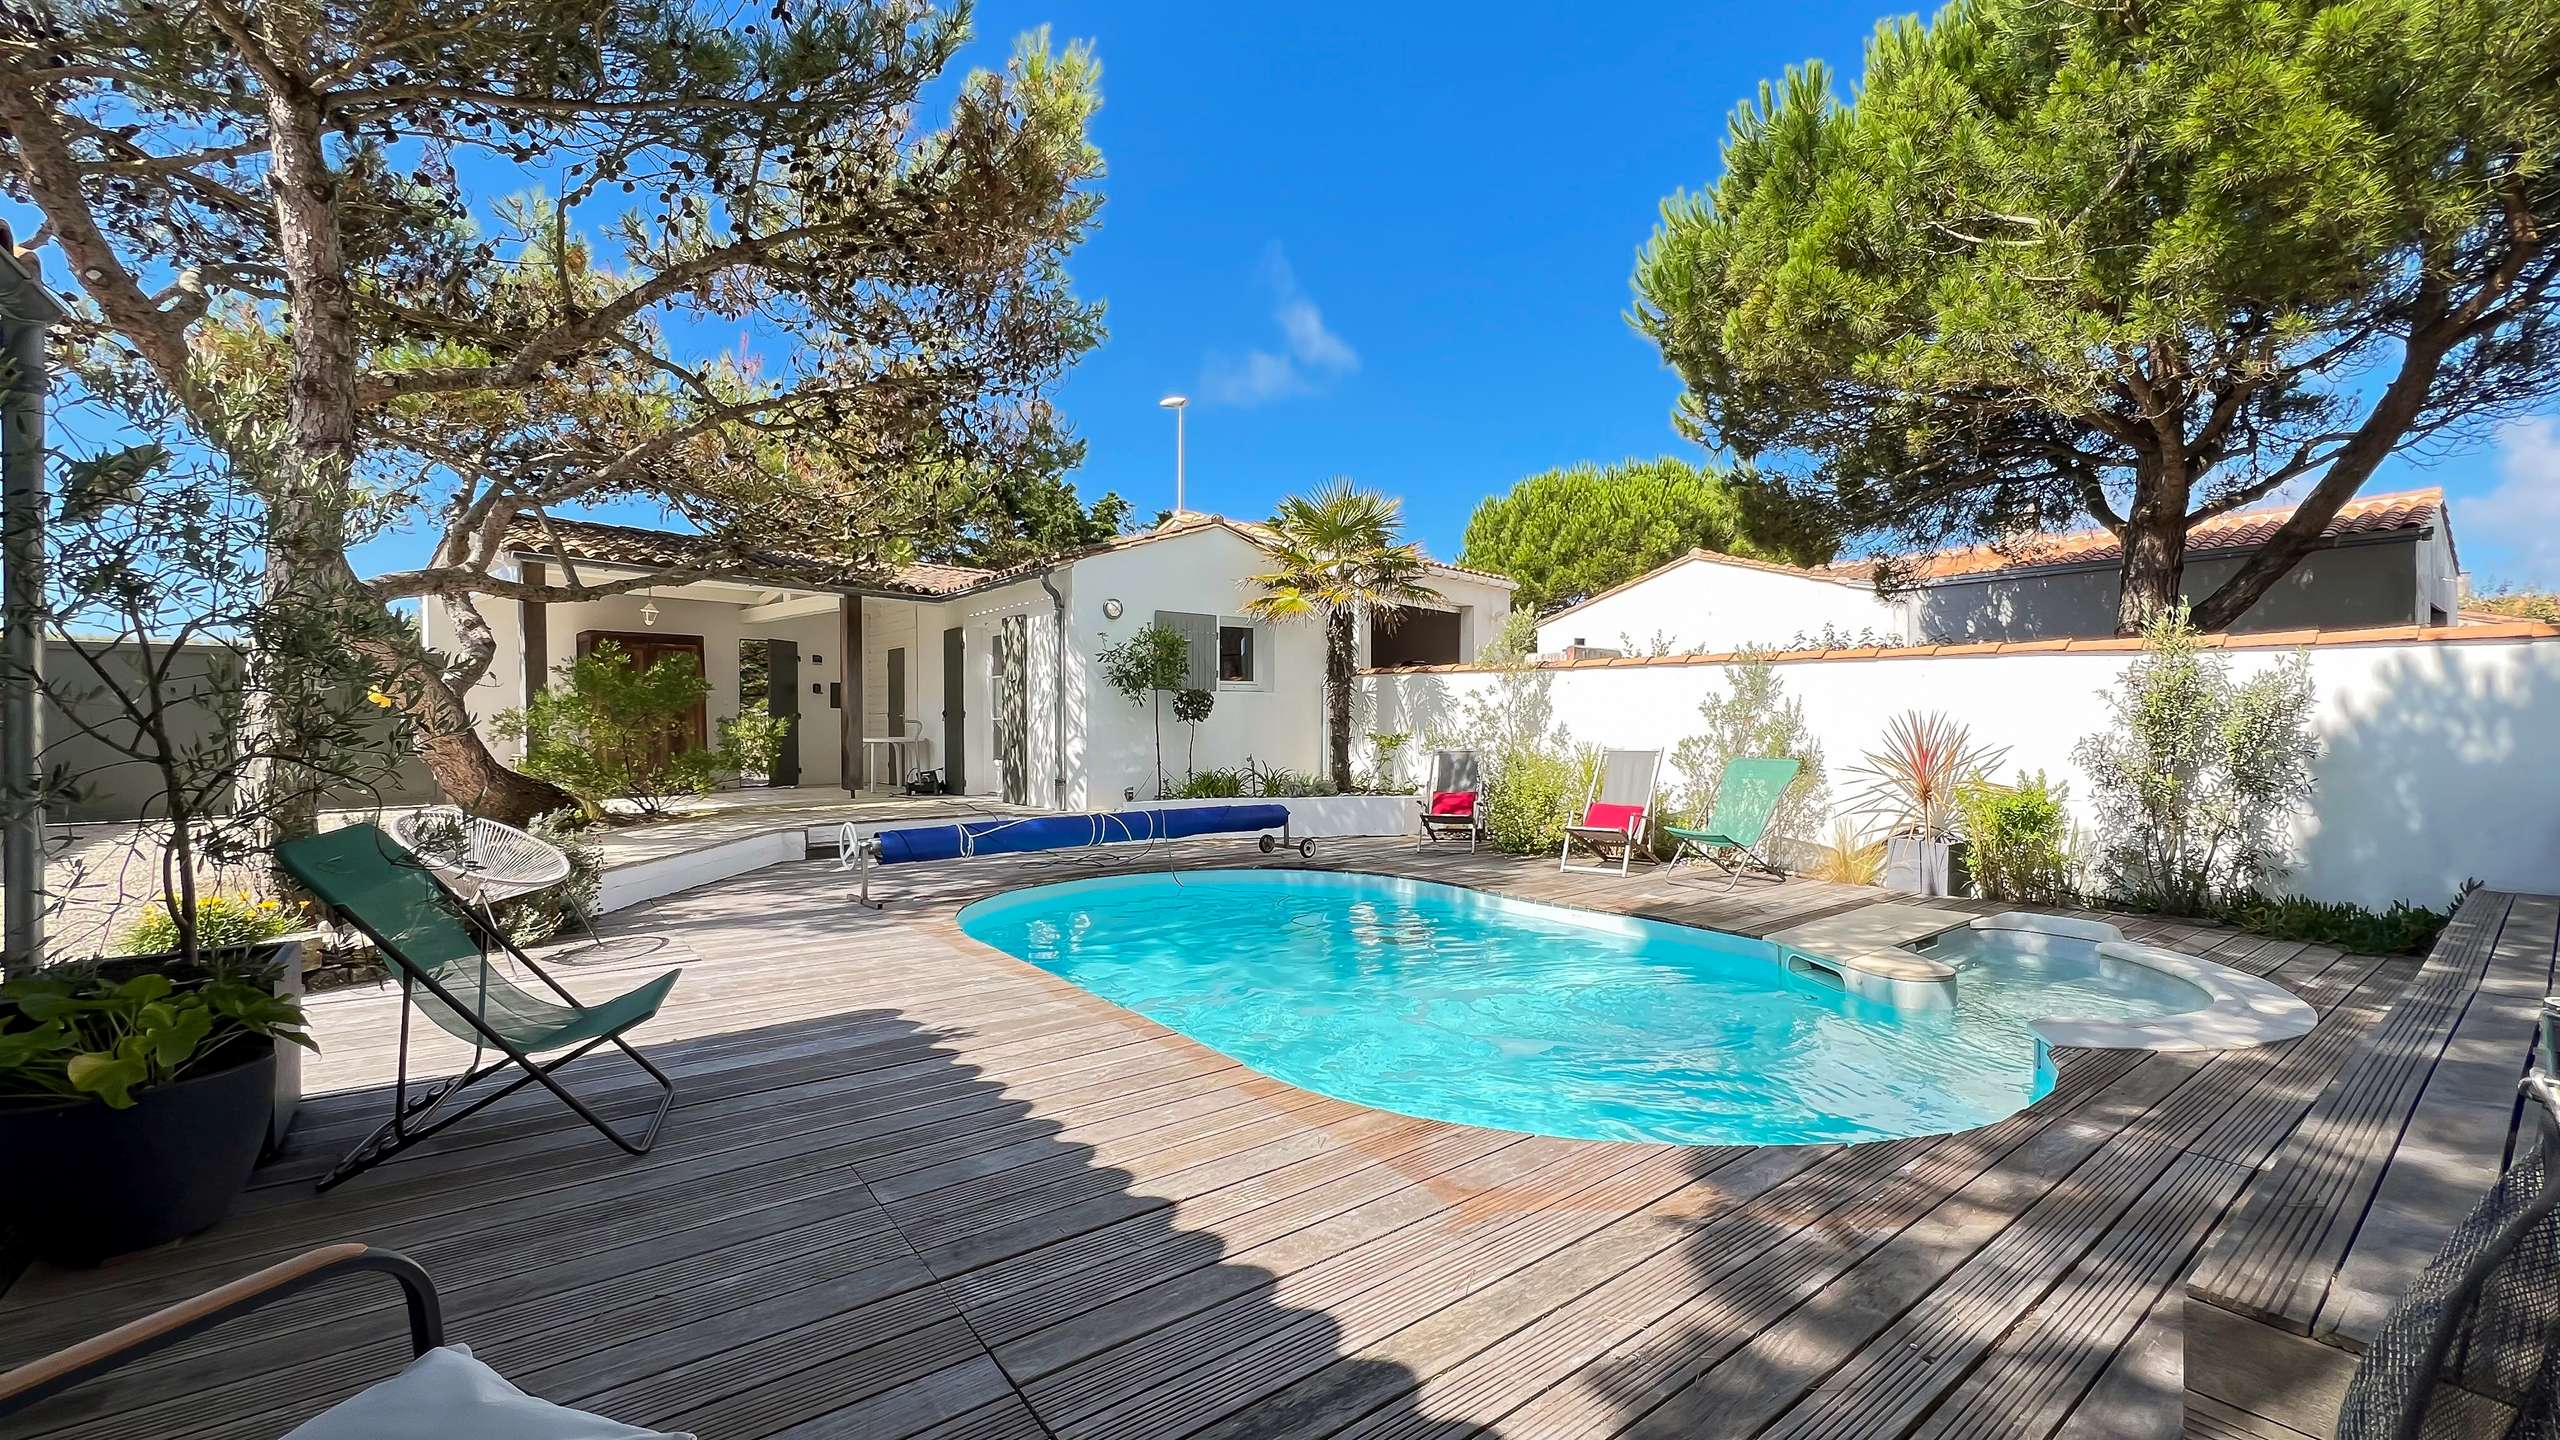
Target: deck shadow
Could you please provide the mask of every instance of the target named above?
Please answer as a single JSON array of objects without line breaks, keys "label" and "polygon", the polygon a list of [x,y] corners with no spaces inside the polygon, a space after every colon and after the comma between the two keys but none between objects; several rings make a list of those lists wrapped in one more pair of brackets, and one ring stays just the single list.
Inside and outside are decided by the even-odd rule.
[{"label": "deck shadow", "polygon": [[[328,1195],[310,1194],[303,1154],[265,1173],[232,1217],[204,1235],[79,1275],[38,1272],[0,1308],[0,1366],[18,1362],[314,1245],[355,1238],[411,1254],[442,1289],[449,1333],[529,1392],[628,1422],[738,1440],[767,1436],[1159,1436],[1217,1424],[1220,1434],[1321,1435],[1354,1418],[1414,1437],[1461,1433],[1400,1409],[1418,1381],[1400,1367],[1343,1354],[1335,1318],[1276,1296],[1273,1271],[1232,1259],[1224,1228],[1267,1242],[1298,1218],[1271,1212],[1305,1193],[1233,1156],[1246,1134],[1293,1135],[1285,1098],[1239,1087],[1217,1057],[1171,1045],[1102,1065],[1068,1047],[939,1029],[878,1006],[645,1048],[683,1087],[657,1149],[625,1158],[547,1097],[518,1096]],[[361,1282],[303,1296],[0,1424],[5,1437],[271,1436],[397,1368],[406,1356],[395,1299]],[[1280,1354],[1362,1407],[1333,1417],[1257,1409],[1281,1385],[1243,1379]],[[1288,1164],[1345,1170],[1397,1161],[1302,1137]],[[628,1117],[647,1098],[591,1059],[578,1088]],[[1186,1227],[1175,1197],[1222,1220]]]}]

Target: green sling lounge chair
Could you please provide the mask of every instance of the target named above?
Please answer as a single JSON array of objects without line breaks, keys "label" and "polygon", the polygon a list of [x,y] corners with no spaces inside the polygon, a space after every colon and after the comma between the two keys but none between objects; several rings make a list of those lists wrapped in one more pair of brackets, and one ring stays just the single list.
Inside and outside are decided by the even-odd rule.
[{"label": "green sling lounge chair", "polygon": [[1793,758],[1736,758],[1725,765],[1705,827],[1663,826],[1664,832],[1676,841],[1672,862],[1674,869],[1688,859],[1702,859],[1723,870],[1727,878],[1727,889],[1733,888],[1747,869],[1756,869],[1778,879],[1785,873],[1757,850],[1783,794],[1799,774],[1801,762]]},{"label": "green sling lounge chair", "polygon": [[[351,826],[278,846],[277,860],[328,909],[370,938],[401,978],[404,1000],[392,1118],[355,1146],[317,1186],[322,1192],[530,1083],[540,1083],[623,1150],[636,1155],[650,1149],[675,1095],[671,1080],[621,1038],[657,1013],[681,972],[673,970],[613,1000],[594,1006],[582,1004],[385,832],[370,824]],[[554,1071],[608,1042],[641,1067],[664,1091],[655,1112],[636,1141],[617,1130],[554,1078]],[[411,1095],[406,1079],[411,1005],[448,1032],[475,1045],[473,1062],[460,1075]],[[558,996],[557,1002],[517,986],[491,963],[492,942]],[[524,1073],[449,1113],[439,1112],[462,1091],[511,1065]],[[536,1054],[566,1052],[537,1064]],[[483,1050],[499,1052],[483,1064]]]}]

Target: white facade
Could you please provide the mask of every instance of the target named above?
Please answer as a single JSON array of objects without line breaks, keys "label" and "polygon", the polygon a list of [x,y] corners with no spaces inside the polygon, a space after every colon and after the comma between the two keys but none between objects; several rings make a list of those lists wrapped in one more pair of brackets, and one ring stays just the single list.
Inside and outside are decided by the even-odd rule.
[{"label": "white facade", "polygon": [[[2315,800],[2293,822],[2294,869],[2279,888],[2378,907],[2401,898],[2441,907],[2466,877],[2508,889],[2546,889],[2560,868],[2560,772],[2547,763],[2549,737],[2560,733],[2560,638],[2463,639],[2455,628],[2394,643],[2325,643],[2308,647],[2321,743]],[[1839,774],[1880,743],[1886,722],[1901,711],[1941,711],[1970,727],[1974,742],[2009,748],[2003,771],[2040,770],[2070,786],[2072,808],[2089,825],[2091,792],[2071,754],[2079,739],[2108,727],[2107,693],[2135,653],[2117,641],[2010,653],[1936,654],[1778,662],[1787,697],[1800,701],[1830,766],[1835,803],[1847,793]],[[1510,671],[1389,672],[1366,677],[1383,728],[1406,728],[1430,741],[1488,734],[1497,715],[1517,717],[1583,744],[1670,750],[1699,729],[1701,700],[1724,689],[1724,664],[1677,660],[1645,664],[1604,663]],[[2235,675],[2280,664],[2294,650],[2270,646],[2225,650]],[[1665,789],[1713,782],[1711,777],[1672,776],[1666,763]]]},{"label": "white facade", "polygon": [[1826,578],[1702,551],[1695,551],[1654,571],[1543,619],[1538,628],[1538,651],[1554,655],[1577,645],[1645,654],[1783,647],[1800,636],[1819,635],[1826,625],[1852,635],[1871,631],[1897,643],[1906,638],[1904,611],[1862,582]]},{"label": "white facade", "polygon": [[[1045,572],[933,600],[879,595],[860,597],[860,686],[847,685],[845,596],[733,580],[672,585],[596,601],[539,607],[546,672],[575,656],[580,633],[628,634],[654,639],[699,638],[710,691],[706,730],[738,713],[740,641],[789,640],[798,651],[797,675],[772,677],[795,688],[801,785],[844,784],[842,705],[860,690],[860,737],[920,736],[908,754],[914,767],[958,774],[961,793],[1041,807],[1106,808],[1156,794],[1156,719],[1105,684],[1098,656],[1165,614],[1212,619],[1249,658],[1249,676],[1217,681],[1215,710],[1196,735],[1172,718],[1168,694],[1160,726],[1165,769],[1176,784],[1191,770],[1256,764],[1313,773],[1324,769],[1323,633],[1319,623],[1259,623],[1242,615],[1253,575],[1269,568],[1269,555],[1237,528],[1191,516],[1179,528],[1130,538],[1062,561]],[[498,638],[497,656],[466,702],[482,727],[526,698],[526,606],[485,598],[480,604]],[[1436,566],[1429,583],[1455,617],[1461,658],[1472,658],[1510,609],[1510,583]],[[428,645],[450,645],[450,626],[431,604],[423,621]],[[886,780],[883,749],[870,752],[874,783]],[[515,758],[517,747],[491,736],[501,758]],[[1020,639],[1020,661],[1008,665],[1009,635]],[[582,579],[617,572],[581,563]],[[643,604],[656,606],[655,624],[643,623]]]}]

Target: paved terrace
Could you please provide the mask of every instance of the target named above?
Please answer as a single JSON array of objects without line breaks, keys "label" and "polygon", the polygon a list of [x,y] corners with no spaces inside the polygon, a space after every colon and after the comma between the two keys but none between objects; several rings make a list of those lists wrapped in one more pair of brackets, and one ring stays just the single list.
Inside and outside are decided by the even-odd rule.
[{"label": "paved terrace", "polygon": [[[900,876],[887,914],[861,912],[824,862],[776,867],[618,916],[567,982],[602,995],[675,963],[687,974],[644,1040],[684,1088],[655,1152],[626,1159],[547,1098],[517,1097],[325,1197],[308,1184],[379,1113],[399,1016],[385,992],[340,992],[313,1006],[323,1044],[296,1141],[222,1225],[197,1239],[87,1273],[30,1272],[0,1302],[0,1363],[14,1363],[317,1243],[357,1237],[419,1258],[442,1286],[451,1334],[531,1391],[628,1421],[719,1437],[1065,1437],[1076,1440],[1273,1436],[2168,1436],[2182,1424],[2181,1282],[2214,1229],[2352,1056],[2365,1053],[2419,966],[2185,925],[2130,920],[2129,931],[2287,983],[2324,1015],[2301,1040],[2232,1054],[2063,1051],[2057,1090],[2019,1116],[1965,1134],[1846,1147],[1689,1148],[1544,1139],[1400,1117],[1294,1090],[959,935],[951,915],[967,897],[1093,870],[1007,858]],[[363,1284],[302,1297],[13,1421],[12,1437],[270,1437],[401,1364],[406,1346],[390,1288]],[[1800,881],[1724,892],[1683,878],[1558,876],[1550,862],[1336,844],[1321,859],[1761,933],[1873,904],[1879,892]],[[593,1057],[568,1073],[627,1116],[644,1102],[626,1067]],[[2548,975],[2551,906],[2533,901],[2535,932]],[[1246,851],[1192,846],[1189,859],[1230,864]]]}]

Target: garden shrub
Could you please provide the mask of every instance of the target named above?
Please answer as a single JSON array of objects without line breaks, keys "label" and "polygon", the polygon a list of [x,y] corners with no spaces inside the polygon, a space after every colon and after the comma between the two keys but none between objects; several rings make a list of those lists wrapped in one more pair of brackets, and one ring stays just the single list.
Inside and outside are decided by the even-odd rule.
[{"label": "garden shrub", "polygon": [[1246,778],[1242,770],[1214,767],[1193,773],[1173,791],[1173,798],[1196,799],[1242,797],[1246,792]]},{"label": "garden shrub", "polygon": [[2233,680],[2227,659],[2204,649],[2182,610],[2162,616],[2145,629],[2146,651],[2124,673],[2112,698],[2113,730],[2082,739],[2074,756],[2092,782],[2100,826],[2099,865],[2112,895],[2135,906],[2176,914],[2205,915],[2236,904],[2284,872],[2281,821],[2312,796],[2311,767],[2319,748],[2309,726],[2313,700],[2307,660],[2300,654],[2241,683]]},{"label": "garden shrub", "polygon": [[1335,795],[1341,792],[1326,776],[1296,771],[1286,766],[1262,767],[1249,757],[1243,769],[1246,795],[1263,798],[1309,798]]},{"label": "garden shrub", "polygon": [[793,733],[797,717],[760,710],[750,710],[720,722],[718,756],[720,766],[732,775],[770,777]]},{"label": "garden shrub", "polygon": [[710,792],[717,780],[721,757],[701,747],[677,747],[669,737],[681,734],[711,687],[691,659],[672,655],[643,669],[610,640],[554,671],[561,683],[537,691],[524,708],[504,711],[495,722],[499,733],[525,742],[522,772],[558,784],[573,796],[590,819],[604,815],[607,801],[627,801],[644,816],[666,815],[671,799]]},{"label": "garden shrub", "polygon": [[2224,918],[2237,928],[2279,940],[2296,940],[2331,946],[2349,953],[2373,955],[2421,954],[2431,947],[2464,897],[2459,894],[2447,909],[2435,910],[2401,900],[2380,913],[2348,902],[2324,902],[2297,895],[2275,897],[2254,894],[2238,900]]},{"label": "garden shrub", "polygon": [[1558,742],[1516,744],[1489,756],[1484,795],[1486,837],[1497,850],[1518,854],[1550,854],[1562,847],[1565,827],[1574,819],[1588,789],[1600,756],[1597,749]]},{"label": "garden shrub", "polygon": [[2067,904],[2076,896],[2074,856],[2065,787],[2051,783],[2040,770],[2032,774],[2022,772],[2013,786],[1978,779],[1959,786],[1956,796],[1957,825],[1968,844],[1970,870],[1981,895],[2001,900],[2038,904]]},{"label": "garden shrub", "polygon": [[1817,848],[1816,835],[1830,808],[1823,752],[1805,719],[1801,701],[1788,698],[1776,666],[1764,654],[1743,655],[1724,668],[1724,688],[1701,701],[1701,732],[1677,743],[1669,758],[1680,779],[1670,796],[1667,820],[1692,827],[1706,822],[1725,763],[1736,758],[1795,757],[1802,767],[1773,813],[1760,851],[1782,864],[1796,864]]},{"label": "garden shrub", "polygon": [[1869,886],[1881,885],[1885,873],[1887,857],[1887,840],[1863,834],[1849,818],[1834,819],[1829,839],[1815,848],[1804,872],[1811,878],[1832,883]]},{"label": "garden shrub", "polygon": [[[200,894],[195,905],[195,922],[200,951],[207,953],[268,943],[306,927],[307,921],[303,906],[262,898],[243,892],[235,895]],[[124,955],[153,955],[175,950],[179,945],[178,928],[167,904],[153,903],[120,932],[117,953]]]}]

